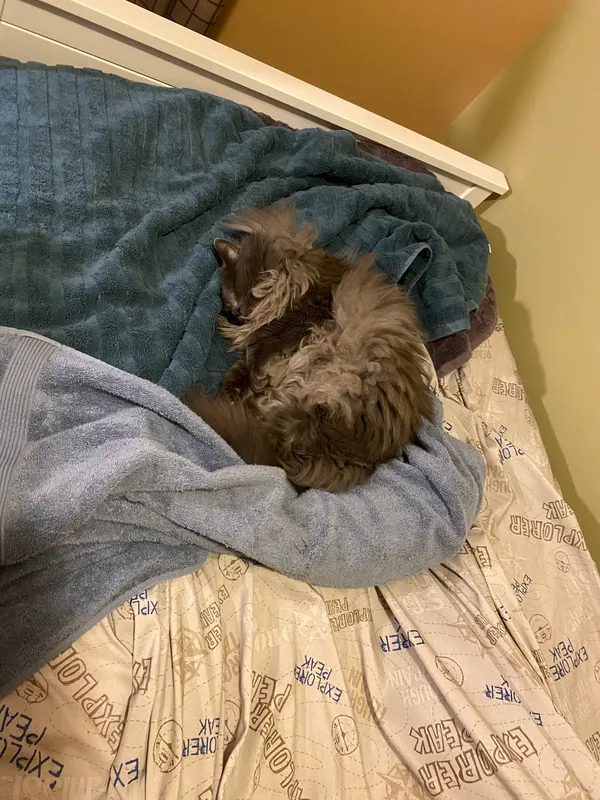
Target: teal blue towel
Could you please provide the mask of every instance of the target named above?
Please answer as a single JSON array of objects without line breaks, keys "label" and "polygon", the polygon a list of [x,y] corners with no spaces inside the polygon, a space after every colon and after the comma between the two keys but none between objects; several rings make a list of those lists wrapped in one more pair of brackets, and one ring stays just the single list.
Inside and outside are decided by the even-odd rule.
[{"label": "teal blue towel", "polygon": [[415,302],[428,341],[468,328],[470,315],[485,295],[488,246],[470,204],[444,191],[436,178],[396,168],[360,151],[349,132],[293,131],[265,125],[254,113],[229,101],[199,92],[139,84],[93,71],[0,61],[0,324],[39,333],[180,394],[195,384],[214,391],[232,358],[214,326],[220,303],[213,239],[223,233],[223,221],[231,212],[292,197],[301,219],[310,221],[320,232],[320,244],[328,248],[378,252],[378,266],[405,284]]}]

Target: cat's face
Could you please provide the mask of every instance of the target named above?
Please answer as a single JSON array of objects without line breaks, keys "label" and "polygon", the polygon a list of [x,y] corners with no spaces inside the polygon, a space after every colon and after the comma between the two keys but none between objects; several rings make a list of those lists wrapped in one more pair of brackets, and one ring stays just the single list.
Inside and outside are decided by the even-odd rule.
[{"label": "cat's face", "polygon": [[229,321],[238,323],[248,318],[252,310],[258,303],[261,295],[257,295],[253,290],[268,271],[272,274],[280,272],[282,268],[282,256],[280,250],[269,235],[261,232],[247,234],[237,243],[222,239],[216,239],[214,243],[215,249],[221,260],[221,296],[224,314]]},{"label": "cat's face", "polygon": [[221,260],[220,280],[221,286],[221,296],[224,316],[231,322],[239,322],[247,316],[253,304],[252,287],[256,281],[259,271],[255,265],[251,264],[246,256],[242,251],[242,245],[233,243],[223,239],[216,239],[214,243],[215,249]]},{"label": "cat's face", "polygon": [[317,234],[308,224],[296,229],[294,207],[285,205],[264,209],[251,209],[231,219],[226,225],[232,230],[245,234],[237,243],[224,239],[215,239],[214,247],[221,260],[221,293],[224,315],[231,323],[239,325],[251,322],[255,329],[280,317],[283,311],[302,296],[318,278],[318,268],[308,256],[312,253],[318,257],[319,251],[313,249]]}]

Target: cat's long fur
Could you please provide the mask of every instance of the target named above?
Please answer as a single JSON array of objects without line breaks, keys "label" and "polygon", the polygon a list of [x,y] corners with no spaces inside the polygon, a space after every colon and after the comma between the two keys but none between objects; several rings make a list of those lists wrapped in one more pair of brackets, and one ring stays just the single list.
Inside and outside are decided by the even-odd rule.
[{"label": "cat's long fur", "polygon": [[314,247],[316,232],[307,226],[297,231],[293,206],[278,206],[270,209],[254,210],[232,220],[229,227],[246,234],[238,245],[222,240],[215,244],[223,260],[221,280],[224,309],[230,320],[220,319],[221,332],[244,356],[226,376],[218,398],[192,393],[186,400],[248,463],[279,464],[296,485],[344,492],[364,482],[378,464],[393,458],[413,437],[424,417],[431,418],[431,401],[427,381],[425,354],[414,308],[404,291],[373,269],[374,256],[349,261]]}]

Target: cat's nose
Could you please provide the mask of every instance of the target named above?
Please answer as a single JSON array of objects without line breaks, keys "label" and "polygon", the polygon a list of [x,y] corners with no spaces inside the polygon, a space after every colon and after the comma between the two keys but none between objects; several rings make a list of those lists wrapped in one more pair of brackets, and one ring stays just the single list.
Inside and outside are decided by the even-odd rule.
[{"label": "cat's nose", "polygon": [[239,323],[239,307],[235,308],[230,307],[224,305],[222,311],[223,315],[227,321],[233,324]]}]

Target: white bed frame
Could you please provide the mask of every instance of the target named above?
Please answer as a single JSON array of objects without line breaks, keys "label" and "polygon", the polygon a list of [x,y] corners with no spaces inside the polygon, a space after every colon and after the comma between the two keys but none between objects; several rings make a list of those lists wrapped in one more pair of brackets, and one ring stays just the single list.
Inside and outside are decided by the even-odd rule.
[{"label": "white bed frame", "polygon": [[476,206],[491,195],[502,195],[508,191],[508,182],[501,172],[390,121],[330,94],[123,0],[0,0],[0,54],[21,60],[95,68],[136,80],[162,85],[192,87],[234,100],[296,127],[344,128],[421,160],[436,173],[446,188]]}]

